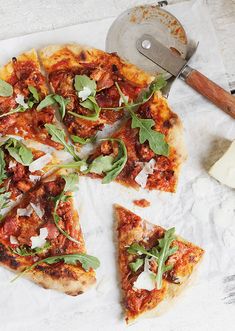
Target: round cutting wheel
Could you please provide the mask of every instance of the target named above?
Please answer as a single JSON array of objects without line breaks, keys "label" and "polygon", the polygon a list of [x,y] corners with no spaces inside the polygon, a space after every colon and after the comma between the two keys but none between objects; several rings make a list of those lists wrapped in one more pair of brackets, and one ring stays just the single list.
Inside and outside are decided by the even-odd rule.
[{"label": "round cutting wheel", "polygon": [[136,65],[146,71],[154,75],[161,73],[168,79],[172,76],[136,50],[136,41],[144,34],[149,34],[170,49],[185,58],[187,53],[187,38],[184,29],[177,19],[173,15],[157,6],[147,6],[149,5],[132,8],[122,13],[114,22],[109,29],[106,41],[106,52],[115,52],[123,58]]}]

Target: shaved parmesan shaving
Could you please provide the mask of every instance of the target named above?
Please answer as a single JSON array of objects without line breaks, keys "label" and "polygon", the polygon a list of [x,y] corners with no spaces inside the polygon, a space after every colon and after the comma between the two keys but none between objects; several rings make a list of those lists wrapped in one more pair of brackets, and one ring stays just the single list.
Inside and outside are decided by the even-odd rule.
[{"label": "shaved parmesan shaving", "polygon": [[31,244],[32,242],[31,247],[32,249],[37,248],[43,247],[45,245],[47,236],[48,236],[48,232],[47,228],[42,228],[41,227],[39,236],[34,236],[30,238],[31,240]]},{"label": "shaved parmesan shaving", "polygon": [[[19,141],[22,140],[23,140],[23,138],[19,136],[15,135],[6,135],[7,138],[12,138]],[[15,129],[15,131],[16,131],[16,130]]]},{"label": "shaved parmesan shaving", "polygon": [[82,165],[80,168],[81,173],[82,172],[87,170],[88,168],[88,166],[86,165]]},{"label": "shaved parmesan shaving", "polygon": [[8,167],[10,169],[16,167],[16,162],[12,161],[10,161]]},{"label": "shaved parmesan shaving", "polygon": [[20,94],[17,94],[16,99],[15,97],[15,101],[25,109],[29,108],[28,107],[27,103],[25,103],[24,98],[24,96]]},{"label": "shaved parmesan shaving", "polygon": [[[123,103],[124,102],[122,97],[120,97],[119,102],[119,108]],[[125,95],[123,95],[124,98],[126,103],[129,101],[129,96]]]},{"label": "shaved parmesan shaving", "polygon": [[41,207],[40,204],[35,204],[31,202],[30,204],[33,209],[39,218],[42,219],[43,215],[44,215],[44,211]]},{"label": "shaved parmesan shaving", "polygon": [[144,267],[144,271],[141,273],[140,274],[134,283],[133,286],[134,289],[144,289],[150,291],[154,290],[156,286],[155,285],[155,281],[154,277],[155,275],[154,273],[150,271],[149,259],[147,258],[146,257]]},{"label": "shaved parmesan shaving", "polygon": [[30,181],[34,183],[40,180],[41,178],[41,176],[31,175],[29,175],[29,177]]},{"label": "shaved parmesan shaving", "polygon": [[15,244],[19,244],[19,243],[15,236],[10,235],[10,243],[14,245]]},{"label": "shaved parmesan shaving", "polygon": [[31,216],[31,215],[33,211],[32,207],[30,206],[32,205],[28,205],[27,208],[18,208],[17,211],[17,216],[27,216],[27,217]]},{"label": "shaved parmesan shaving", "polygon": [[51,155],[47,153],[48,154],[46,154],[32,162],[29,166],[29,171],[31,172],[35,172],[35,171],[43,169],[52,159],[52,156]]},{"label": "shaved parmesan shaving", "polygon": [[78,94],[79,98],[83,99],[81,100],[84,101],[90,96],[92,91],[91,92],[90,88],[85,86],[84,88],[83,86],[83,90],[81,90]]},{"label": "shaved parmesan shaving", "polygon": [[143,188],[145,188],[147,183],[148,177],[151,174],[153,174],[156,163],[155,159],[151,159],[147,164],[146,162],[143,168],[138,174],[135,178],[135,181]]}]

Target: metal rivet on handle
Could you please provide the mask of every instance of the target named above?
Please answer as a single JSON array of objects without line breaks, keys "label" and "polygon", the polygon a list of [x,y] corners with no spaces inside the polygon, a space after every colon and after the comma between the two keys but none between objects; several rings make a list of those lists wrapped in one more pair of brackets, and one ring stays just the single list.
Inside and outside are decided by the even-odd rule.
[{"label": "metal rivet on handle", "polygon": [[144,40],[143,40],[141,45],[143,45],[141,46],[145,49],[150,49],[151,45],[151,44],[150,40],[146,40],[148,39]]}]

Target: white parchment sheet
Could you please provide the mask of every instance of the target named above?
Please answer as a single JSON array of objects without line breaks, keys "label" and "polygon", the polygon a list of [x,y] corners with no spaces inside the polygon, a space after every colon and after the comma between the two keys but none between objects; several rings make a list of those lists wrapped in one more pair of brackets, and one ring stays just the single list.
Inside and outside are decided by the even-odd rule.
[{"label": "white parchment sheet", "polygon": [[[81,178],[79,190],[77,194],[77,201],[88,252],[100,258],[101,266],[97,272],[97,286],[87,293],[77,297],[72,297],[49,290],[45,290],[26,280],[20,279],[14,283],[10,283],[13,274],[1,268],[0,273],[0,331],[82,331],[86,330],[107,331],[115,330],[207,331],[233,330],[235,323],[235,297],[228,295],[234,292],[235,282],[235,245],[235,191],[221,185],[208,176],[207,170],[228,146],[229,142],[235,138],[235,121],[199,96],[182,82],[178,81],[173,85],[169,100],[173,110],[179,114],[183,121],[185,129],[185,136],[189,157],[182,171],[177,194],[129,190],[117,184],[103,185],[97,180]],[[206,253],[193,286],[188,288],[170,311],[160,318],[142,320],[128,328],[123,321],[115,260],[113,203],[119,203],[154,223],[167,227],[175,226],[178,233],[205,249]],[[191,64],[227,89],[225,72],[218,48],[215,34],[207,12],[200,0],[167,7],[183,24],[190,35],[200,42],[197,52]],[[13,39],[0,41],[0,61],[3,65],[9,58],[33,47],[37,49],[48,44],[76,42],[104,49],[106,33],[114,18],[68,27],[58,30],[29,35]],[[132,201],[139,198],[145,198],[151,201],[151,207],[143,209],[133,205]]]}]

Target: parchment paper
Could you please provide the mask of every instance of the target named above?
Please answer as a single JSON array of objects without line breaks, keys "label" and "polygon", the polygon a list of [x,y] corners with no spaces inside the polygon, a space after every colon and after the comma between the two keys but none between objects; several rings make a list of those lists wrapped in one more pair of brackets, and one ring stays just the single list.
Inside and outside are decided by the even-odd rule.
[{"label": "parchment paper", "polygon": [[[193,285],[187,289],[172,309],[160,318],[142,320],[127,329],[127,330],[196,331],[210,331],[233,330],[235,323],[235,297],[230,294],[234,291],[235,279],[235,245],[235,194],[233,190],[219,184],[208,175],[207,170],[228,146],[229,142],[235,138],[235,121],[202,98],[182,82],[178,80],[173,86],[169,99],[172,109],[179,114],[183,121],[185,129],[185,136],[189,157],[182,171],[177,194],[129,190],[117,184],[103,185],[97,180],[81,178],[79,191],[76,196],[81,222],[89,253],[98,256],[102,264],[97,273],[97,286],[85,294],[77,297],[71,297],[49,290],[45,290],[26,280],[22,279],[10,284],[13,274],[1,268],[0,273],[0,331],[63,331],[72,331],[95,330],[99,331],[126,330],[127,328],[123,320],[120,302],[121,298],[117,281],[116,256],[114,241],[115,235],[113,213],[113,203],[119,203],[154,223],[167,227],[176,226],[177,233],[189,240],[203,247],[207,252],[199,270],[197,278]],[[225,77],[225,72],[218,48],[215,34],[208,13],[200,0],[166,7],[183,23],[187,32],[200,42],[197,52],[191,64],[224,87],[228,87]],[[64,28],[58,30],[29,35],[9,40],[0,41],[0,60],[3,65],[9,58],[33,47],[37,49],[51,43],[60,43],[77,42],[104,49],[106,33],[114,18]],[[145,198],[151,201],[151,207],[144,209],[134,206],[132,201],[139,198]]]}]

